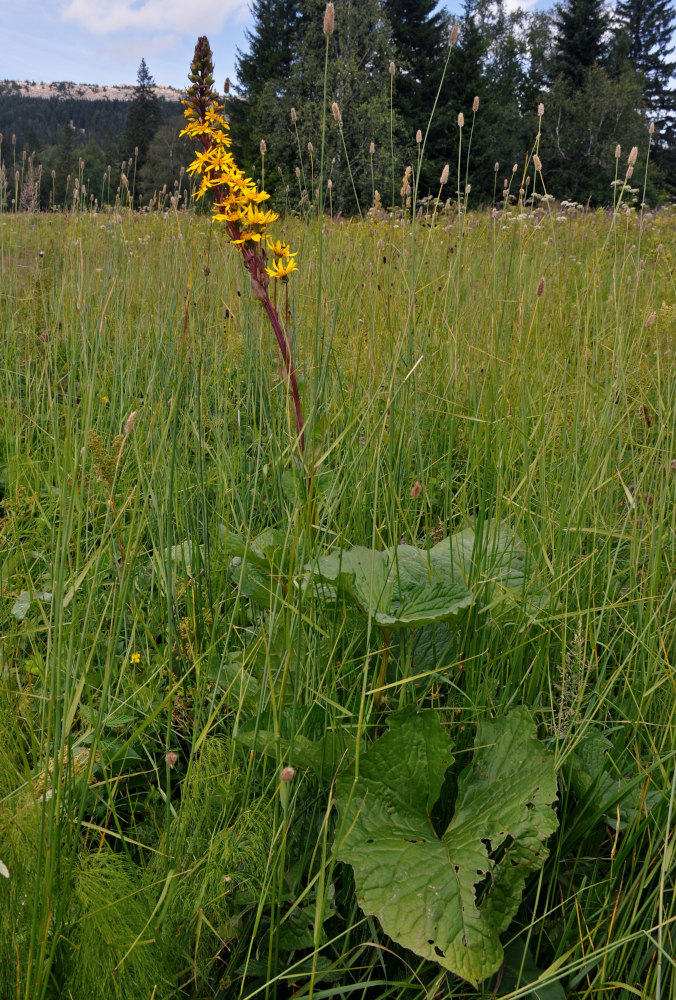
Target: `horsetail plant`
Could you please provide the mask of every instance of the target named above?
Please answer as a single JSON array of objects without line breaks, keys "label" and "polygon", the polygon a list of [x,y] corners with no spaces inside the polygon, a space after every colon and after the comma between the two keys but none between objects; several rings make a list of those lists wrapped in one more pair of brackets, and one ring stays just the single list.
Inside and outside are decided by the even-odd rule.
[{"label": "horsetail plant", "polygon": [[[203,147],[188,168],[188,173],[201,175],[201,182],[195,195],[196,201],[209,191],[214,192],[213,221],[225,223],[230,242],[241,254],[244,265],[249,273],[253,295],[263,306],[276,338],[293,403],[298,441],[304,451],[304,423],[288,327],[289,316],[287,288],[284,323],[269,293],[270,278],[281,281],[287,287],[289,276],[297,267],[295,255],[287,244],[272,239],[267,230],[268,225],[278,219],[278,214],[260,207],[270,197],[238,168],[230,151],[229,125],[213,88],[213,59],[207,36],[200,36],[197,42],[189,76],[191,84],[184,102],[187,124],[180,134],[196,139]],[[267,266],[266,247],[273,255],[271,266]]]}]

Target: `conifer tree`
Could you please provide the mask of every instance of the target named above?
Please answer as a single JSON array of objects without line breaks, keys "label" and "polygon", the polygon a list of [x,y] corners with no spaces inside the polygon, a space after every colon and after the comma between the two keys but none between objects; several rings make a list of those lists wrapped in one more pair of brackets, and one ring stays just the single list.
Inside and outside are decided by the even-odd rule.
[{"label": "conifer tree", "polygon": [[125,129],[121,144],[122,157],[129,158],[138,149],[136,165],[137,173],[142,168],[151,141],[162,120],[162,112],[160,102],[155,92],[155,82],[148,69],[145,59],[142,59],[138,69],[137,80],[133,98],[128,109]]},{"label": "conifer tree", "polygon": [[607,52],[607,44],[604,37],[610,21],[604,9],[603,0],[564,0],[557,9],[554,19],[554,25],[557,37],[556,42],[555,73],[574,91],[582,87],[592,67],[602,62]]},{"label": "conifer tree", "polygon": [[626,57],[636,71],[644,76],[645,84],[644,94],[650,111],[658,113],[673,102],[673,92],[669,94],[669,83],[676,67],[676,60],[668,58],[674,54],[673,36],[676,29],[676,6],[669,0],[618,0],[616,11],[620,32],[624,37]]},{"label": "conifer tree", "polygon": [[[288,126],[291,103],[288,92],[291,68],[300,43],[299,32],[300,0],[251,0],[250,11],[254,20],[252,29],[245,32],[249,51],[238,50],[236,60],[237,82],[234,87],[236,96],[230,96],[226,102],[232,137],[242,163],[250,171],[261,168],[260,141],[264,139],[270,152],[270,162],[286,163],[294,156]],[[266,186],[272,193],[276,185],[266,176]]]}]

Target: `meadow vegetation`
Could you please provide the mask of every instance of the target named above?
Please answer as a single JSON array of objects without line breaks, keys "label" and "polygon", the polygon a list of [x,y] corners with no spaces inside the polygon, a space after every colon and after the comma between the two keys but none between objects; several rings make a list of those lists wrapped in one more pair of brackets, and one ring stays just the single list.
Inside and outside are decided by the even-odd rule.
[{"label": "meadow vegetation", "polygon": [[[674,864],[676,713],[676,383],[674,362],[676,230],[674,208],[589,210],[547,199],[467,213],[462,196],[410,212],[365,206],[362,220],[288,212],[273,228],[297,253],[298,270],[277,294],[288,292],[292,340],[305,423],[302,449],[285,370],[249,277],[218,226],[192,210],[4,214],[0,219],[0,314],[5,346],[0,437],[0,998],[228,998],[657,997],[676,997]],[[439,838],[470,814],[476,844],[456,849],[475,872],[466,884],[483,922],[452,956],[412,925],[425,914],[392,912],[397,843],[387,823]],[[635,165],[633,184],[647,167],[644,149]],[[422,859],[431,881],[438,860]]]}]

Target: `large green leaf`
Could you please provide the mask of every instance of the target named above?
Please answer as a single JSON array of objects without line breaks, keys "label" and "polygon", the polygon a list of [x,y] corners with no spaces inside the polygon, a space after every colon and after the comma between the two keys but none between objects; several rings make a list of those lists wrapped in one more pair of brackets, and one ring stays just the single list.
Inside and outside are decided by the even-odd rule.
[{"label": "large green leaf", "polygon": [[[384,630],[420,626],[450,619],[471,603],[472,595],[465,585],[450,578],[428,573],[425,568],[424,552],[409,546],[401,546],[394,550],[380,551],[358,546],[319,558],[312,566],[312,572],[320,584],[333,586],[347,595]],[[408,552],[402,553],[402,566],[397,563],[400,548],[420,555],[412,555]]]},{"label": "large green leaf", "polygon": [[[479,535],[472,526],[442,540],[429,550],[402,544],[383,551],[357,546],[322,557],[307,567],[320,595],[327,600],[341,592],[385,630],[426,626],[457,618],[480,592],[483,605],[503,603],[505,599],[516,601],[530,583],[524,544],[507,524],[487,521]],[[528,602],[534,605],[535,597],[529,593]]]},{"label": "large green leaf", "polygon": [[479,723],[473,762],[459,776],[455,814],[442,838],[436,834],[430,815],[442,789],[445,771],[452,762],[451,743],[434,710],[417,713],[410,708],[390,719],[390,730],[360,757],[358,777],[351,779],[346,775],[338,780],[336,799],[339,817],[335,856],[353,866],[358,898],[365,913],[377,916],[388,935],[425,958],[434,961],[476,985],[498,969],[504,955],[499,935],[507,928],[518,906],[527,876],[541,866],[547,853],[543,843],[558,825],[552,806],[557,793],[553,758],[535,738],[533,724],[526,710],[516,709],[506,718]]}]

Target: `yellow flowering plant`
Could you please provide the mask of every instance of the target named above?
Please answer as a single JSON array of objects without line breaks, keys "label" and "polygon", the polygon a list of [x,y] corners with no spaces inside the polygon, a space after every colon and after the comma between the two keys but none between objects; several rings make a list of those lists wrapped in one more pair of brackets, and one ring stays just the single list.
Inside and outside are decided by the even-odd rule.
[{"label": "yellow flowering plant", "polygon": [[[194,197],[198,200],[211,190],[214,198],[212,221],[224,224],[231,244],[241,253],[244,266],[249,272],[253,295],[263,306],[275,334],[292,397],[299,444],[304,449],[304,424],[289,333],[269,293],[270,279],[287,284],[289,276],[297,269],[295,258],[288,245],[279,240],[274,243],[266,228],[279,218],[277,214],[260,206],[271,197],[239,169],[230,150],[229,124],[213,87],[213,59],[207,36],[201,36],[197,42],[189,76],[191,84],[184,101],[187,124],[180,134],[194,138],[201,147],[187,171],[201,178]],[[269,267],[266,250],[273,254]]]}]

